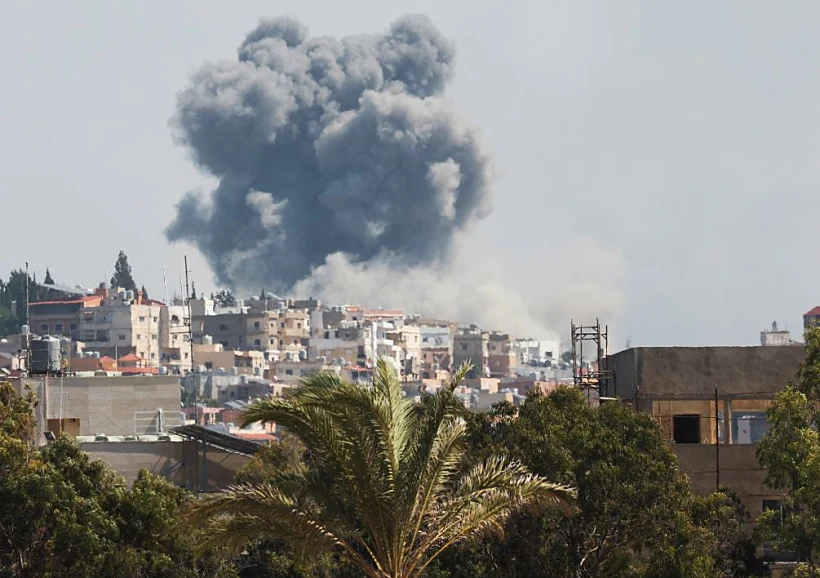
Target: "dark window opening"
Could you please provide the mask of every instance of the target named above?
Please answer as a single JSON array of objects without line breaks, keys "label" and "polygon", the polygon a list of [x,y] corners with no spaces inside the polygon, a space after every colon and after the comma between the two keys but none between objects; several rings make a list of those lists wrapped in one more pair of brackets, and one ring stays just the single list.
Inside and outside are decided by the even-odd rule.
[{"label": "dark window opening", "polygon": [[675,415],[673,418],[673,439],[675,443],[692,443],[696,444],[701,443],[700,424],[700,414],[690,414],[688,415]]}]

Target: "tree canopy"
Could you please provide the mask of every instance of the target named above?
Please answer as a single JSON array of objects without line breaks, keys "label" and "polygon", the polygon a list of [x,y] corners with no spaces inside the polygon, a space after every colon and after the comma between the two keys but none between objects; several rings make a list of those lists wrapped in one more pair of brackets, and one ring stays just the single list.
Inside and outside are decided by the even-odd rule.
[{"label": "tree canopy", "polygon": [[137,292],[137,285],[133,278],[130,264],[124,251],[120,250],[114,267],[114,271],[109,285],[113,288],[117,287]]},{"label": "tree canopy", "polygon": [[760,464],[767,469],[766,483],[774,490],[786,491],[786,495],[779,508],[764,513],[759,521],[758,532],[760,539],[770,543],[776,551],[790,554],[800,562],[795,575],[808,576],[820,576],[820,439],[817,428],[820,406],[820,328],[810,328],[806,333],[806,355],[797,372],[794,381],[778,394],[767,412],[768,431],[758,443],[757,453]]},{"label": "tree canopy", "polygon": [[236,306],[237,302],[235,296],[231,291],[227,290],[220,290],[214,297],[215,304],[220,307],[231,307]]},{"label": "tree canopy", "polygon": [[176,525],[180,509],[189,498],[185,491],[144,470],[130,489],[123,480],[100,461],[93,461],[64,434],[40,452],[33,444],[34,422],[32,411],[34,401],[30,393],[20,397],[9,383],[0,383],[0,504],[0,577],[75,576],[185,578],[235,576],[229,558],[212,555],[195,562],[192,539]]},{"label": "tree canopy", "polygon": [[[439,565],[441,576],[468,577],[514,576],[591,577],[757,576],[766,574],[765,567],[754,556],[754,547],[741,529],[747,517],[737,506],[730,491],[703,498],[693,496],[687,479],[679,470],[677,459],[663,441],[654,418],[611,402],[596,408],[589,407],[585,396],[578,389],[560,388],[548,396],[532,393],[519,408],[503,403],[487,414],[469,414],[470,447],[477,456],[488,455],[504,449],[534,472],[579,490],[575,509],[550,508],[540,515],[519,514],[509,519],[502,537],[486,537],[444,557]],[[743,568],[745,573],[721,573],[726,566]],[[725,526],[739,531],[723,532]]]}]

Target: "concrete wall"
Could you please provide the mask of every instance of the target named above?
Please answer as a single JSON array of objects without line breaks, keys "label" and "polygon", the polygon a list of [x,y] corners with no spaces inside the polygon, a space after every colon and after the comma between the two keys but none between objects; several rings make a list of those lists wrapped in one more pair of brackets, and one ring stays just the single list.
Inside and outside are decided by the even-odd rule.
[{"label": "concrete wall", "polygon": [[201,486],[203,478],[207,477],[206,491],[221,489],[232,483],[235,471],[251,458],[244,456],[230,453],[211,447],[203,454],[203,446],[190,441],[127,441],[125,442],[90,442],[82,443],[78,446],[93,459],[100,459],[110,466],[130,484],[136,479],[139,472],[143,468],[176,484],[194,490],[198,475]]},{"label": "concrete wall", "polygon": [[638,398],[644,396],[678,394],[697,398],[713,395],[716,387],[719,395],[765,397],[761,392],[770,396],[782,389],[789,380],[793,378],[805,354],[803,348],[790,346],[776,347],[677,347],[637,348],[624,351],[608,357],[615,375],[614,384],[608,387],[610,396],[617,387],[617,396],[633,400],[636,386]]},{"label": "concrete wall", "polygon": [[114,377],[52,377],[22,380],[23,386],[28,385],[35,394],[39,404],[36,410],[39,432],[43,431],[49,419],[75,419],[79,421],[79,435],[93,435],[97,433],[112,435],[128,435],[154,433],[157,409],[162,408],[168,427],[179,425],[180,401],[180,384],[178,376],[118,376]]},{"label": "concrete wall", "polygon": [[716,490],[717,472],[720,469],[720,484],[735,489],[753,520],[762,513],[762,501],[782,499],[782,494],[770,490],[764,483],[766,472],[759,467],[755,453],[756,447],[752,445],[719,445],[719,458],[714,445],[682,444],[672,444],[672,448],[679,460],[681,469],[689,477],[694,492],[703,496]]}]

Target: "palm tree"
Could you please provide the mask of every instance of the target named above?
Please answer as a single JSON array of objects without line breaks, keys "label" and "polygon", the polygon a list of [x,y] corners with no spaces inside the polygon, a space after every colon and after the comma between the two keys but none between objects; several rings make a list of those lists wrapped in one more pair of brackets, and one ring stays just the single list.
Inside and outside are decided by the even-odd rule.
[{"label": "palm tree", "polygon": [[197,499],[187,515],[188,523],[202,533],[210,545],[223,544],[239,548],[250,539],[285,540],[304,552],[336,550],[371,578],[407,578],[420,576],[433,559],[457,542],[490,530],[500,531],[505,520],[517,510],[546,503],[569,501],[572,490],[550,483],[500,456],[469,465],[464,451],[465,425],[453,390],[470,367],[463,367],[448,385],[419,405],[404,397],[397,376],[383,360],[378,363],[370,387],[351,384],[326,371],[312,375],[287,399],[268,399],[254,402],[244,414],[244,423],[275,422],[300,439],[306,448],[307,464],[269,484],[232,486],[222,493]]}]

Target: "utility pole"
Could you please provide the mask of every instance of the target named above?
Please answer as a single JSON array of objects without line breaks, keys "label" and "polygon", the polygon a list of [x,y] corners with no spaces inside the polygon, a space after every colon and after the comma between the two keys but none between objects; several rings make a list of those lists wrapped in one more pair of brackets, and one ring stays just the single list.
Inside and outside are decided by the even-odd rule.
[{"label": "utility pole", "polygon": [[716,491],[720,489],[720,441],[719,437],[720,429],[720,421],[718,411],[718,390],[716,387],[714,392],[715,430],[715,442],[716,447],[715,451],[716,469]]},{"label": "utility pole", "polygon": [[26,337],[26,370],[29,376],[31,373],[31,336],[30,313],[30,304],[29,289],[30,285],[29,274],[29,264],[27,260],[25,263],[25,275],[26,279],[25,284],[25,296],[26,304],[25,317],[26,321],[25,322],[27,329],[25,339]]},{"label": "utility pole", "polygon": [[189,281],[189,273],[187,259],[187,255],[184,256],[185,278],[186,301],[188,312],[189,343],[191,360],[192,372],[194,376],[194,410],[195,424],[198,424],[198,408],[197,403],[199,383],[198,374],[198,369],[195,363],[194,354],[193,323],[190,300],[191,300]]}]

